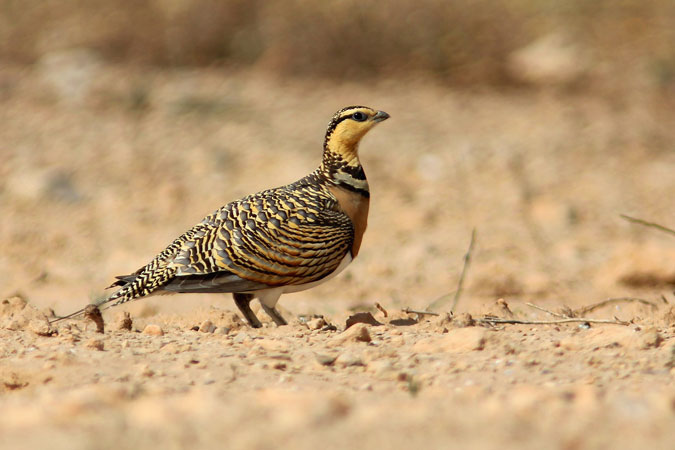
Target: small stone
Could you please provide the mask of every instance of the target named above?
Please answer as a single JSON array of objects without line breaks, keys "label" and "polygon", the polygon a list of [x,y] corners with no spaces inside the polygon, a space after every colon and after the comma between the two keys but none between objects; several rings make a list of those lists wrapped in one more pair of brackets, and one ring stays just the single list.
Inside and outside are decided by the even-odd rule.
[{"label": "small stone", "polygon": [[146,335],[155,336],[163,336],[164,332],[161,327],[157,326],[159,325],[150,324],[143,329],[142,334]]},{"label": "small stone", "polygon": [[206,320],[199,326],[199,331],[205,333],[212,333],[215,331],[216,327],[210,320]]},{"label": "small stone", "polygon": [[65,333],[62,334],[62,338],[68,342],[72,343],[76,343],[80,341],[82,339],[80,334],[74,331],[70,330]]},{"label": "small stone", "polygon": [[15,296],[10,298],[4,299],[0,303],[0,317],[9,315],[20,312],[26,307],[27,303],[25,299],[20,296]]},{"label": "small stone", "polygon": [[236,313],[229,311],[213,310],[209,316],[209,319],[218,327],[227,328],[231,330],[237,330],[246,326]]},{"label": "small stone", "polygon": [[4,389],[2,390],[14,390],[21,389],[29,385],[29,379],[23,374],[18,372],[12,371],[0,371],[0,384]]},{"label": "small stone", "polygon": [[40,336],[51,337],[58,333],[49,323],[48,321],[44,320],[34,319],[29,322],[29,327],[31,331]]},{"label": "small stone", "polygon": [[454,319],[453,315],[449,313],[445,313],[438,316],[435,321],[435,325],[440,328],[447,328],[451,326]]},{"label": "small stone", "polygon": [[645,349],[654,348],[658,348],[663,341],[663,337],[658,333],[657,329],[652,327],[647,329],[640,333],[639,340],[640,348]]},{"label": "small stone", "polygon": [[368,325],[364,324],[357,324],[349,328],[333,339],[336,344],[342,344],[348,342],[371,342],[372,339],[368,330]]},{"label": "small stone", "polygon": [[239,332],[234,337],[233,342],[239,344],[243,343],[246,341],[250,341],[251,339],[249,335],[247,333],[243,332]]},{"label": "small stone", "polygon": [[227,327],[219,326],[221,327],[217,327],[214,331],[215,334],[219,334],[226,335],[230,333],[231,329]]},{"label": "small stone", "polygon": [[335,363],[343,367],[360,366],[364,366],[362,358],[354,353],[350,352],[346,352],[341,354],[336,358]]},{"label": "small stone", "polygon": [[104,342],[100,339],[96,339],[92,338],[85,343],[85,347],[89,349],[100,351],[104,351]]},{"label": "small stone", "polygon": [[490,305],[482,312],[486,315],[492,316],[500,318],[514,318],[513,314],[509,307],[508,303],[502,298],[499,298],[496,302]]},{"label": "small stone", "polygon": [[324,366],[332,366],[335,362],[337,358],[337,356],[324,354],[315,354],[316,361],[321,365]]},{"label": "small stone", "polygon": [[160,348],[160,351],[166,353],[172,354],[176,354],[180,351],[178,347],[175,343],[168,343]]},{"label": "small stone", "polygon": [[133,322],[130,316],[130,312],[122,312],[118,317],[115,324],[115,328],[118,330],[123,330],[130,331],[132,328]]},{"label": "small stone", "polygon": [[670,327],[675,326],[675,306],[670,306],[662,315],[660,320],[661,324],[665,327]]},{"label": "small stone", "polygon": [[14,319],[8,322],[5,326],[6,329],[10,331],[19,331],[22,327],[22,325],[18,320]]},{"label": "small stone", "polygon": [[458,315],[453,319],[452,324],[453,327],[458,328],[472,327],[475,326],[475,321],[472,316],[468,313],[463,313]]},{"label": "small stone", "polygon": [[[192,355],[187,355],[182,358],[184,367],[196,366],[200,364],[200,361],[197,359]],[[207,367],[204,363],[203,368]]]},{"label": "small stone", "polygon": [[139,372],[141,376],[146,377],[151,377],[155,375],[155,373],[147,364],[139,367]]},{"label": "small stone", "polygon": [[311,320],[306,323],[307,327],[311,330],[317,330],[321,329],[327,325],[327,324],[324,318],[320,317],[321,318],[316,318]]}]

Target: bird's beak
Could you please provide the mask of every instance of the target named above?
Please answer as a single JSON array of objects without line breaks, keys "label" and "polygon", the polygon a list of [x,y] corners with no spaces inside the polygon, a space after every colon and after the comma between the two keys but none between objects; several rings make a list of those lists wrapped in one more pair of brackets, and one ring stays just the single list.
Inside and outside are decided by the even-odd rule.
[{"label": "bird's beak", "polygon": [[372,120],[375,122],[380,122],[385,120],[389,118],[390,117],[389,114],[383,111],[377,111],[377,113],[373,116]]}]

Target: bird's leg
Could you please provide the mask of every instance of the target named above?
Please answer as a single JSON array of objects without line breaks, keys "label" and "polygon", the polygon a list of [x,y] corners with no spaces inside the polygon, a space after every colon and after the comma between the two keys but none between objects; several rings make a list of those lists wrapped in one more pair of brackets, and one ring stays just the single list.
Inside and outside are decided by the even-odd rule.
[{"label": "bird's leg", "polygon": [[276,309],[275,307],[281,294],[282,294],[283,290],[279,288],[272,289],[266,290],[258,293],[258,299],[261,305],[264,310],[273,320],[277,326],[287,325],[286,320],[282,316]]},{"label": "bird's leg", "polygon": [[250,306],[250,302],[255,297],[251,294],[243,293],[233,293],[233,296],[235,303],[248,323],[254,328],[258,328],[262,327],[262,324],[251,309]]},{"label": "bird's leg", "polygon": [[286,321],[282,316],[276,309],[275,307],[269,307],[263,303],[261,301],[261,305],[264,310],[273,320],[277,325],[278,326],[287,325]]}]

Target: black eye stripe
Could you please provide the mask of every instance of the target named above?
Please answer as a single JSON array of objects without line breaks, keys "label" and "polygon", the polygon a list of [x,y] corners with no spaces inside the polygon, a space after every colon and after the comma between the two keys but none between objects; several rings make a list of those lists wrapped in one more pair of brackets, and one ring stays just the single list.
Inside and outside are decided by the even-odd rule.
[{"label": "black eye stripe", "polygon": [[349,119],[353,119],[353,113],[351,114],[345,115],[340,117],[335,120],[332,127],[333,129],[340,123],[345,120]]},{"label": "black eye stripe", "polygon": [[[347,114],[347,112],[356,108],[361,108],[363,107],[353,106],[345,108],[337,113],[336,114],[331,121],[328,126],[326,134],[326,138],[324,142],[324,146],[328,141],[328,140],[336,128],[341,122],[345,120],[350,119],[354,120],[353,117],[354,113],[361,111],[355,111]],[[368,114],[361,112],[368,119]]]}]

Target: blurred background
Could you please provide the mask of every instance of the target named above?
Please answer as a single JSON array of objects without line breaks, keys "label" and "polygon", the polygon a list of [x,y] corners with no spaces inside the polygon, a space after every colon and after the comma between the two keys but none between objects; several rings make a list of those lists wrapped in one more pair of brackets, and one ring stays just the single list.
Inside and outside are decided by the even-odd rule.
[{"label": "blurred background", "polygon": [[[0,296],[21,292],[30,301],[62,312],[101,297],[114,276],[135,270],[204,215],[241,195],[296,180],[318,166],[325,125],[336,110],[352,103],[386,110],[393,117],[366,137],[360,152],[372,189],[371,224],[358,259],[347,273],[326,286],[281,301],[292,313],[334,313],[379,302],[388,307],[444,308],[456,285],[472,228],[479,233],[462,309],[473,310],[500,297],[572,305],[614,296],[637,295],[655,298],[675,290],[675,238],[620,220],[620,212],[675,227],[675,3],[668,0],[473,1],[399,0],[392,2],[277,0],[196,1],[192,0],[0,0]],[[149,301],[131,308],[194,308],[195,303],[232,305],[226,296],[188,296]]]}]

